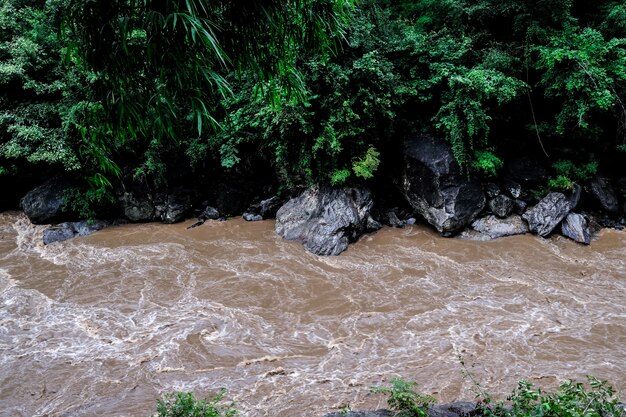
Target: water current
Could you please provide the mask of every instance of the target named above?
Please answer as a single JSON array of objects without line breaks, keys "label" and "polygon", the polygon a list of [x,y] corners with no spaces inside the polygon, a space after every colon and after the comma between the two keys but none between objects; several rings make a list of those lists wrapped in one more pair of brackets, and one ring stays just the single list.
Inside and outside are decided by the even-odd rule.
[{"label": "water current", "polygon": [[187,231],[188,223],[172,225],[148,224],[111,227],[90,236],[43,247],[41,242],[42,226],[32,226],[22,213],[0,213],[0,416],[148,416],[155,412],[155,400],[163,393],[179,390],[195,392],[198,397],[209,397],[223,387],[245,416],[320,416],[348,405],[353,409],[383,408],[386,398],[369,392],[370,387],[399,376],[419,382],[421,391],[444,401],[473,398],[471,381],[461,375],[460,354],[472,375],[497,397],[504,398],[522,378],[543,387],[554,388],[565,378],[583,379],[588,373],[610,381],[623,397],[626,391],[626,233],[606,229],[588,248],[559,237],[544,239],[528,235],[483,243],[442,238],[426,227],[387,228],[361,239],[339,257],[319,257],[306,253],[300,245],[275,236],[273,221],[247,223],[240,219],[205,224]]}]

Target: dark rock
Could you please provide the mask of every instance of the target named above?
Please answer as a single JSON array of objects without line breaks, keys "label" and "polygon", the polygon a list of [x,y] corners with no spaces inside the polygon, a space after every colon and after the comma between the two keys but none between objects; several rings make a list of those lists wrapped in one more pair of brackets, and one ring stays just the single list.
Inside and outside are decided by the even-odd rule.
[{"label": "dark rock", "polygon": [[80,236],[86,236],[96,232],[108,226],[109,223],[99,220],[94,220],[92,221],[81,221],[72,223],[72,226],[75,232]]},{"label": "dark rock", "polygon": [[561,193],[553,192],[544,197],[539,203],[532,208],[526,211],[521,217],[528,222],[530,231],[544,237],[550,234],[565,217],[570,212],[570,203],[566,196]]},{"label": "dark rock", "polygon": [[218,184],[212,191],[211,200],[213,204],[222,214],[235,216],[240,215],[244,212],[251,202],[251,196],[249,190],[245,190],[239,186],[224,183],[222,184]]},{"label": "dark rock", "polygon": [[508,177],[515,181],[525,184],[539,184],[544,182],[547,178],[547,170],[537,163],[527,158],[523,157],[523,158],[514,159],[506,163],[506,172]]},{"label": "dark rock", "polygon": [[514,202],[514,208],[516,213],[521,215],[522,214],[523,214],[528,206],[528,202],[527,204],[524,200],[516,199]]},{"label": "dark rock", "polygon": [[192,206],[190,197],[188,193],[183,191],[181,191],[168,195],[163,209],[160,215],[162,223],[171,224],[183,221],[190,214]]},{"label": "dark rock", "polygon": [[145,193],[135,192],[125,192],[121,199],[121,204],[126,218],[132,222],[146,222],[153,221],[157,219],[155,206],[152,201],[149,195]]},{"label": "dark rock", "polygon": [[562,224],[562,233],[563,235],[572,239],[577,242],[589,245],[591,241],[591,236],[588,225],[587,219],[583,215],[574,213],[569,213],[565,219]]},{"label": "dark rock", "polygon": [[504,195],[498,195],[498,196],[489,201],[489,207],[492,212],[496,215],[501,218],[507,217],[513,211],[514,207],[514,201],[510,198]]},{"label": "dark rock", "polygon": [[291,199],[278,210],[276,217],[276,232],[285,239],[298,241],[304,244],[305,249],[317,255],[338,255],[346,249],[349,243],[356,241],[363,233],[380,227],[379,223],[372,219],[370,212],[374,203],[369,191],[362,188],[341,188],[313,187],[306,190],[298,197]]},{"label": "dark rock", "polygon": [[472,229],[492,239],[508,236],[524,234],[529,232],[529,228],[527,223],[523,221],[519,215],[513,215],[504,219],[500,219],[495,216],[492,215],[479,219],[472,223]]},{"label": "dark rock", "polygon": [[59,178],[52,178],[43,184],[28,192],[20,201],[20,206],[26,215],[33,224],[47,224],[60,221],[67,218],[68,214],[63,212],[64,198],[64,194],[71,186],[69,182]]},{"label": "dark rock", "polygon": [[71,223],[63,223],[44,230],[43,235],[43,240],[44,246],[54,242],[64,241],[73,238],[76,234],[75,230],[71,227]]},{"label": "dark rock", "polygon": [[392,227],[401,228],[405,226],[406,225],[406,221],[400,220],[397,214],[395,209],[393,209],[386,212],[383,218],[384,218],[384,223],[389,226]]},{"label": "dark rock", "polygon": [[522,192],[522,186],[518,183],[514,181],[506,179],[503,181],[503,185],[504,189],[512,198],[517,199],[521,196]]},{"label": "dark rock", "polygon": [[604,210],[610,214],[617,214],[619,210],[618,200],[614,189],[609,179],[597,176],[591,180],[589,188],[590,193],[596,200]]},{"label": "dark rock", "polygon": [[488,183],[483,185],[483,188],[484,192],[488,198],[493,198],[499,195],[500,195],[500,189],[496,184],[492,183]]},{"label": "dark rock", "polygon": [[618,179],[616,183],[617,187],[617,191],[619,195],[622,198],[626,198],[626,177],[622,177]]},{"label": "dark rock", "polygon": [[[459,401],[448,404],[435,404],[428,407],[427,413],[428,417],[468,417],[478,414],[477,410],[476,403]],[[336,412],[327,414],[323,417],[392,417],[398,415],[398,414],[388,410],[376,410],[374,411],[362,411]]]},{"label": "dark rock", "polygon": [[250,205],[244,214],[244,219],[249,220],[245,217],[258,219],[254,216],[260,216],[260,220],[274,218],[279,208],[284,204],[285,200],[280,198],[277,196],[273,196],[272,198],[266,199],[254,204]]},{"label": "dark rock", "polygon": [[404,143],[405,149],[405,162],[402,189],[404,196],[411,206],[441,233],[445,236],[449,236],[461,230],[473,220],[479,212],[483,210],[486,201],[480,185],[467,181],[461,173],[459,166],[453,155],[449,143],[427,136],[414,136],[406,139]]},{"label": "dark rock", "polygon": [[243,219],[247,221],[259,221],[263,220],[263,216],[262,216],[259,214],[255,214],[247,212],[242,215]]},{"label": "dark rock", "polygon": [[578,207],[581,201],[583,189],[579,184],[575,184],[573,189],[568,197],[570,204],[571,210],[576,210]]},{"label": "dark rock", "polygon": [[397,415],[397,413],[387,410],[376,410],[374,411],[350,411],[346,413],[344,412],[336,412],[327,414],[323,417],[393,417]]},{"label": "dark rock", "polygon": [[198,216],[198,220],[206,221],[207,220],[216,220],[220,218],[221,217],[219,212],[216,208],[209,206],[207,206],[202,213]]},{"label": "dark rock", "polygon": [[79,236],[86,236],[104,228],[109,224],[103,221],[96,220],[96,221],[67,222],[56,225],[44,230],[43,235],[43,243],[47,245],[54,242],[63,241]]}]

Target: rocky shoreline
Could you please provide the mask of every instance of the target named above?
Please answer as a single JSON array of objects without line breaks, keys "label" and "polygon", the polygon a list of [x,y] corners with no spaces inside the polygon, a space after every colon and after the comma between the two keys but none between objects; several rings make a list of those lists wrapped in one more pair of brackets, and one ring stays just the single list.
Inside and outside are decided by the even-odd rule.
[{"label": "rocky shoreline", "polygon": [[501,177],[491,182],[480,183],[465,176],[447,143],[429,136],[413,136],[405,139],[402,175],[390,181],[387,192],[396,195],[395,199],[384,198],[364,186],[334,188],[329,186],[313,186],[288,196],[270,195],[265,199],[251,201],[253,194],[244,188],[222,183],[206,192],[179,188],[169,191],[152,191],[145,183],[131,182],[117,193],[117,206],[102,220],[86,221],[65,210],[63,198],[72,181],[61,178],[54,178],[28,192],[20,201],[20,207],[34,224],[53,224],[44,234],[44,243],[48,244],[92,233],[112,224],[159,221],[167,224],[176,223],[195,216],[199,220],[192,227],[200,226],[205,221],[242,215],[247,222],[276,218],[276,233],[286,239],[301,242],[306,250],[317,255],[338,255],[364,234],[374,232],[384,226],[401,227],[418,222],[426,222],[443,236],[474,240],[490,240],[518,234],[532,233],[544,238],[556,232],[582,244],[590,244],[595,233],[605,227],[622,229],[626,223],[626,178],[609,178],[597,175],[586,184],[575,185],[569,193],[549,192],[541,196],[536,188],[546,180],[546,169],[526,157],[510,162]]}]

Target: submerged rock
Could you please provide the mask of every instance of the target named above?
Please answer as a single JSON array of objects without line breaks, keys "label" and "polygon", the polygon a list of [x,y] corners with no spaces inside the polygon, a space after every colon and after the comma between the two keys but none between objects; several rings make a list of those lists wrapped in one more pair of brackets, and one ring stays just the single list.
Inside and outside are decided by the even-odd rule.
[{"label": "submerged rock", "polygon": [[338,255],[346,249],[349,243],[356,241],[364,233],[380,229],[381,225],[373,219],[370,213],[373,203],[371,193],[363,188],[345,188],[313,187],[304,191],[301,195],[286,202],[278,211],[276,215],[276,233],[286,239],[302,242],[307,251],[320,255]]},{"label": "submerged rock", "polygon": [[483,210],[486,202],[482,189],[479,184],[467,181],[461,173],[457,162],[448,143],[428,136],[407,137],[404,144],[405,163],[403,177],[402,191],[409,204],[444,236],[449,236],[455,234],[473,221],[477,214]]},{"label": "submerged rock", "polygon": [[67,219],[67,213],[63,213],[64,197],[64,192],[70,188],[69,182],[59,178],[52,178],[43,184],[28,192],[20,201],[20,206],[26,215],[33,224],[47,224],[62,220],[63,218]]},{"label": "submerged rock", "polygon": [[526,211],[521,217],[527,221],[531,232],[535,233],[543,237],[549,235],[566,216],[570,210],[570,203],[568,198],[561,193],[553,192],[544,197],[539,203],[532,208]]},{"label": "submerged rock", "polygon": [[572,239],[577,242],[589,245],[591,241],[591,234],[588,225],[588,221],[583,215],[574,213],[569,213],[565,219],[562,224],[562,233],[563,235]]},{"label": "submerged rock", "polygon": [[54,242],[64,241],[79,236],[86,236],[102,229],[108,225],[107,222],[97,220],[95,221],[67,222],[56,225],[44,230],[43,235],[43,243],[47,245]]}]

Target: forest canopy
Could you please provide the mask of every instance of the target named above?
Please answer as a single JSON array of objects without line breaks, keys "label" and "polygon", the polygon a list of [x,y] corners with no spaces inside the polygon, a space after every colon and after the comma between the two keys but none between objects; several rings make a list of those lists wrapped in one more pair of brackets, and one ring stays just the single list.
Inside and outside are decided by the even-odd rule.
[{"label": "forest canopy", "polygon": [[506,160],[522,153],[553,168],[549,188],[567,189],[598,171],[618,171],[626,149],[626,6],[622,1],[526,0],[435,0],[401,1],[377,0],[204,1],[68,0],[0,0],[0,181],[30,183],[65,172],[91,186],[80,203],[87,206],[108,197],[116,187],[137,178],[159,187],[214,177],[226,178],[262,165],[282,188],[321,182],[336,185],[375,182],[394,175],[404,136],[412,134],[428,134],[446,139],[467,176],[481,178],[496,177]]}]

